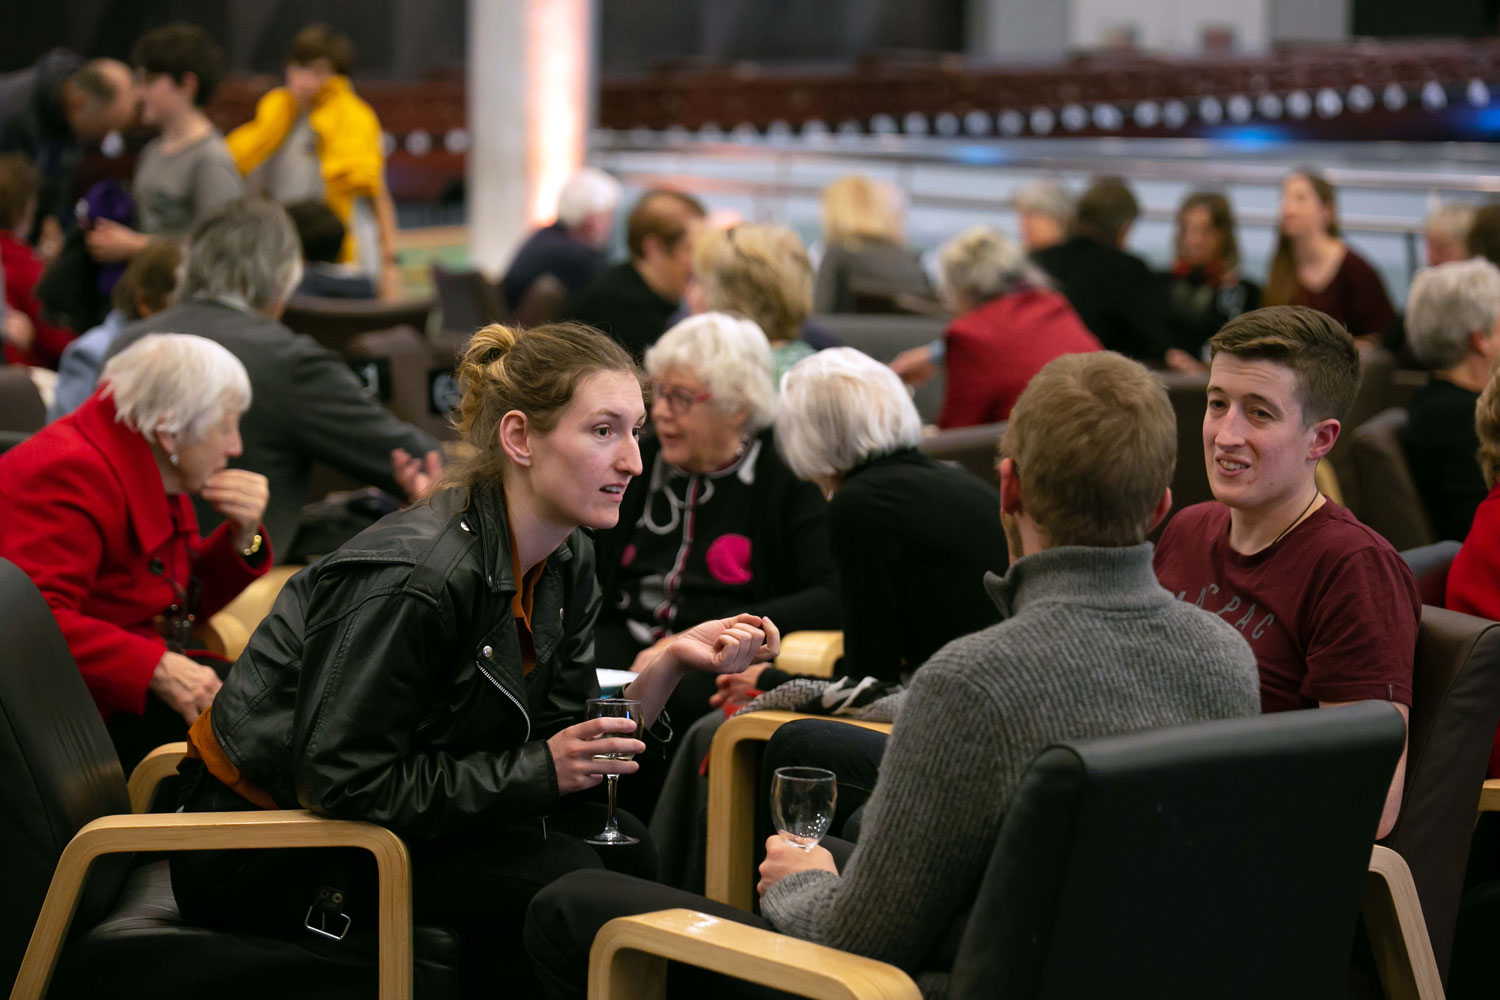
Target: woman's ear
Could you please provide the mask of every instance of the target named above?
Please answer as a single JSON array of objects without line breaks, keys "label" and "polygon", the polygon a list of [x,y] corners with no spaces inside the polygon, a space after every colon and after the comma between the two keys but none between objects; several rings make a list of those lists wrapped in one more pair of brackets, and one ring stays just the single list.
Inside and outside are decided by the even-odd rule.
[{"label": "woman's ear", "polygon": [[177,433],[167,429],[170,414],[159,420],[157,426],[153,432],[152,438],[159,448],[170,457],[176,454],[179,444],[179,439]]},{"label": "woman's ear", "polygon": [[518,466],[530,468],[532,462],[532,453],[529,422],[526,415],[517,410],[510,410],[502,417],[498,431],[499,445],[511,461]]}]

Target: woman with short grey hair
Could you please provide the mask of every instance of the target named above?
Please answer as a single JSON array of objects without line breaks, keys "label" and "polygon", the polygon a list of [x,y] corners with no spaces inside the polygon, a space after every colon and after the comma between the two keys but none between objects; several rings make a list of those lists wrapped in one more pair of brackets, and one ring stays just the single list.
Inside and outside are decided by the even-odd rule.
[{"label": "woman with short grey hair", "polygon": [[[106,364],[100,388],[78,409],[0,457],[0,502],[6,513],[0,553],[22,568],[46,597],[127,771],[156,745],[182,740],[188,726],[211,703],[227,664],[204,655],[193,633],[194,622],[208,619],[271,565],[270,537],[261,523],[269,497],[266,477],[227,464],[241,454],[238,421],[252,400],[245,367],[224,347],[194,335],[158,334],[144,338]],[[226,519],[206,540],[200,536],[191,498],[196,495]]]},{"label": "woman with short grey hair", "polygon": [[[650,414],[654,433],[642,438],[642,472],[626,486],[617,527],[596,535],[598,574],[605,602],[594,637],[598,665],[622,669],[650,662],[655,649],[687,623],[726,616],[752,606],[785,631],[838,628],[835,572],[828,551],[824,501],[814,487],[798,480],[778,454],[769,428],[777,410],[770,346],[756,323],[721,312],[694,315],[668,330],[645,355],[652,391]],[[685,725],[707,711],[714,678],[684,678],[667,705],[672,717]]]},{"label": "woman with short grey hair", "polygon": [[1462,540],[1467,534],[1476,509],[1488,493],[1477,460],[1479,441],[1475,427],[1476,405],[1500,355],[1500,268],[1482,258],[1440,264],[1417,273],[1409,292],[1405,318],[1409,343],[1417,359],[1432,370],[1432,378],[1413,397],[1402,439],[1414,481],[1438,538]]},{"label": "woman with short grey hair", "polygon": [[947,378],[938,427],[948,429],[1003,421],[1031,377],[1053,357],[1102,349],[1099,341],[1085,326],[1066,298],[1052,289],[1046,277],[1014,241],[992,227],[980,225],[960,233],[941,248],[939,256],[944,296],[957,315],[941,340],[900,353],[890,365],[905,382],[917,384],[936,374],[938,364],[946,364]]},{"label": "woman with short grey hair", "polygon": [[297,232],[285,210],[274,202],[259,199],[238,201],[196,225],[189,237],[186,268],[181,295],[183,299],[202,297],[240,305],[263,315],[278,317],[300,281],[303,273],[302,251]]}]

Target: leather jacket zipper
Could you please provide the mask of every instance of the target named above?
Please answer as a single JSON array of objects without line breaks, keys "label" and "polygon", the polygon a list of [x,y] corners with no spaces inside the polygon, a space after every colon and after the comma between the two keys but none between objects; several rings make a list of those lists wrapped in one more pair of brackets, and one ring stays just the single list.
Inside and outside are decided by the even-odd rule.
[{"label": "leather jacket zipper", "polygon": [[503,694],[516,706],[523,716],[526,723],[526,733],[522,742],[529,742],[531,723],[528,712],[522,703],[503,686],[497,678],[488,671],[480,661],[476,659],[475,664],[482,674]]}]

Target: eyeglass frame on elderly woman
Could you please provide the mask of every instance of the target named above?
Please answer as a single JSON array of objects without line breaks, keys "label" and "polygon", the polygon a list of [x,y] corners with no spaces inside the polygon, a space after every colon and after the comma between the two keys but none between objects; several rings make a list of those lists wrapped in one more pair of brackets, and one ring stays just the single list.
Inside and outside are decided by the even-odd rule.
[{"label": "eyeglass frame on elderly woman", "polygon": [[684,388],[668,388],[659,379],[653,378],[648,380],[654,398],[662,401],[673,416],[680,416],[688,412],[697,404],[711,400],[713,396],[712,392],[705,391],[694,393]]}]

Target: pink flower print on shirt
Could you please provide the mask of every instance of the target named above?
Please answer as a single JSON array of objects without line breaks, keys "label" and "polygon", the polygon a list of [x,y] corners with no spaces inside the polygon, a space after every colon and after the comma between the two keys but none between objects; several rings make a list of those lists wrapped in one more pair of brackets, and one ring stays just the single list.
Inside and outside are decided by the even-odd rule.
[{"label": "pink flower print on shirt", "polygon": [[708,570],[715,580],[728,585],[742,585],[754,579],[751,567],[751,540],[745,535],[730,533],[719,537],[710,544],[705,554],[705,562]]},{"label": "pink flower print on shirt", "polygon": [[621,555],[620,564],[623,568],[631,565],[636,557],[637,551],[636,546],[632,543],[626,545]]}]

